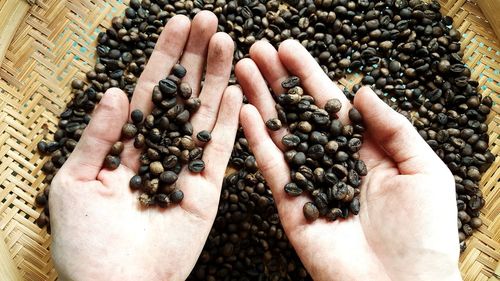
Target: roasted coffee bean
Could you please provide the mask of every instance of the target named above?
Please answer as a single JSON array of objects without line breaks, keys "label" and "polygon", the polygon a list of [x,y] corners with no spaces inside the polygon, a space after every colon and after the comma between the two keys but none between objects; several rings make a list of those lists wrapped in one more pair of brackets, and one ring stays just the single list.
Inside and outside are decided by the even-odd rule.
[{"label": "roasted coffee bean", "polygon": [[286,184],[284,188],[286,193],[292,196],[298,196],[302,194],[303,190],[297,186],[298,185],[292,182],[287,184]]},{"label": "roasted coffee bean", "polygon": [[351,108],[349,111],[348,115],[350,120],[355,124],[362,124],[362,116],[360,112],[356,109],[355,108]]},{"label": "roasted coffee bean", "polygon": [[272,131],[276,131],[280,129],[281,129],[282,125],[281,121],[277,118],[272,118],[268,120],[267,120],[265,124],[268,129]]},{"label": "roasted coffee bean", "polygon": [[308,202],[304,204],[303,208],[303,212],[306,219],[311,222],[316,220],[319,216],[319,211],[317,207],[312,202]]},{"label": "roasted coffee bean", "polygon": [[177,84],[173,81],[172,80],[167,78],[168,79],[164,79],[160,80],[159,85],[159,89],[164,96],[167,97],[174,97],[177,91]]},{"label": "roasted coffee bean", "polygon": [[188,167],[191,172],[195,173],[199,173],[203,171],[205,167],[205,164],[203,160],[198,159],[190,162],[189,163]]},{"label": "roasted coffee bean", "polygon": [[182,190],[176,189],[175,188],[169,196],[171,202],[174,203],[179,203],[183,200],[184,196],[184,192],[183,194]]},{"label": "roasted coffee bean", "polygon": [[133,124],[129,123],[126,123],[122,128],[122,137],[126,139],[130,139],[135,137],[138,131],[137,127]]},{"label": "roasted coffee bean", "polygon": [[207,130],[204,130],[200,131],[197,135],[197,139],[200,141],[205,143],[210,141],[211,140],[211,136],[210,132],[207,131]]},{"label": "roasted coffee bean", "polygon": [[110,151],[110,154],[114,156],[119,156],[123,150],[124,148],[124,146],[123,142],[119,141],[113,144]]},{"label": "roasted coffee bean", "polygon": [[342,104],[339,99],[334,98],[329,100],[328,100],[325,105],[324,108],[330,115],[333,115],[337,113],[341,110],[342,106]]},{"label": "roasted coffee bean", "polygon": [[130,183],[129,184],[131,189],[134,190],[138,190],[142,188],[142,180],[141,176],[137,175],[135,175],[130,179]]},{"label": "roasted coffee bean", "polygon": [[186,100],[190,98],[192,94],[192,89],[190,85],[188,83],[182,82],[179,87],[179,96],[182,98]]},{"label": "roasted coffee bean", "polygon": [[300,78],[295,76],[293,76],[284,80],[281,84],[283,88],[288,89],[292,88],[299,85],[300,83]]},{"label": "roasted coffee bean", "polygon": [[294,147],[298,145],[300,143],[300,139],[298,136],[291,134],[286,134],[282,139],[282,143],[285,147],[289,149]]},{"label": "roasted coffee bean", "polygon": [[111,155],[107,155],[105,158],[104,163],[104,167],[110,170],[115,170],[120,164],[120,158],[116,156]]},{"label": "roasted coffee bean", "polygon": [[172,74],[181,79],[185,76],[187,72],[185,68],[180,64],[175,64],[173,68],[172,69]]},{"label": "roasted coffee bean", "polygon": [[200,99],[195,97],[196,98],[190,97],[192,98],[187,99],[185,103],[185,108],[192,112],[192,113],[197,111],[201,105],[201,101]]},{"label": "roasted coffee bean", "polygon": [[142,111],[138,109],[136,109],[131,112],[131,119],[134,124],[138,124],[142,123],[143,119],[144,119],[144,115]]}]

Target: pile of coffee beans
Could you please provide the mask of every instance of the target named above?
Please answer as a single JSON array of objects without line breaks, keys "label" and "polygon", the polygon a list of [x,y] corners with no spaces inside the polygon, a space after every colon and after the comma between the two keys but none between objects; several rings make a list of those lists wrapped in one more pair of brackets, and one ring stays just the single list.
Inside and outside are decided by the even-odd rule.
[{"label": "pile of coffee beans", "polygon": [[[131,97],[138,78],[143,70],[161,32],[167,20],[178,13],[193,18],[200,10],[209,10],[215,13],[219,20],[218,30],[227,32],[236,43],[235,62],[247,56],[251,44],[258,40],[267,40],[275,46],[287,38],[299,40],[315,58],[330,78],[337,79],[352,73],[363,74],[362,83],[345,92],[350,99],[362,84],[371,86],[380,98],[409,119],[422,136],[447,165],[455,176],[457,196],[458,222],[461,246],[464,250],[466,237],[482,224],[479,216],[484,200],[478,185],[482,173],[488,169],[495,157],[488,149],[489,137],[487,133],[486,117],[490,111],[492,100],[477,93],[478,82],[471,79],[471,71],[463,64],[459,32],[452,27],[452,18],[441,15],[438,1],[406,0],[269,0],[192,0],[182,1],[160,0],[131,0],[124,16],[113,19],[110,27],[98,35],[96,52],[98,57],[95,67],[86,74],[87,81],[76,80],[71,84],[74,97],[60,116],[58,128],[54,134],[38,144],[39,153],[51,156],[42,168],[46,175],[45,182],[48,186],[35,198],[38,205],[46,207],[36,222],[40,227],[49,224],[47,201],[52,179],[74,148],[90,119],[90,115],[106,90],[111,87],[120,87]],[[229,163],[238,169],[243,169],[251,153],[244,135],[239,134]],[[260,271],[257,279],[266,279],[274,272]],[[280,127],[279,119],[268,122],[269,129]],[[221,236],[226,229],[212,230]],[[111,168],[118,159],[108,159]],[[210,260],[217,260],[218,256],[211,256]],[[213,242],[211,234],[207,245]]]},{"label": "pile of coffee beans", "polygon": [[[155,105],[151,113],[144,118],[144,114],[139,110],[132,111],[131,116],[132,123],[125,124],[122,129],[122,136],[127,139],[134,139],[134,147],[143,151],[140,157],[140,167],[137,175],[133,176],[130,181],[130,189],[143,191],[139,198],[140,203],[145,206],[157,205],[161,207],[166,207],[173,203],[178,203],[183,199],[184,195],[181,189],[175,184],[182,169],[183,165],[187,165],[190,172],[197,173],[204,171],[205,164],[202,159],[203,148],[197,145],[193,137],[193,126],[189,121],[190,117],[201,106],[201,101],[195,97],[191,97],[192,89],[187,83],[181,81],[187,72],[181,64],[176,64],[172,71],[172,75],[159,81],[158,85],[154,87],[152,94],[152,100]],[[198,139],[203,142],[207,142],[211,139],[209,131],[201,131],[198,135]]]},{"label": "pile of coffee beans", "polygon": [[314,221],[321,215],[332,221],[341,218],[347,218],[350,213],[357,215],[360,209],[360,202],[359,198],[361,183],[361,177],[367,174],[367,167],[360,158],[359,151],[362,146],[364,128],[362,124],[362,116],[355,108],[351,108],[348,115],[352,124],[343,124],[337,115],[342,106],[341,101],[335,98],[328,101],[322,109],[315,105],[313,97],[304,92],[298,77],[292,76],[282,82],[282,87],[287,91],[283,94],[278,96],[276,106],[278,119],[272,118],[265,123],[269,130],[280,130],[280,124],[286,124],[290,132],[284,136],[281,141],[286,150],[285,158],[291,169],[291,181],[284,186],[285,192],[291,196],[298,196],[306,192],[313,198],[313,202],[307,202],[303,207],[304,216],[309,221]]},{"label": "pile of coffee beans", "polygon": [[217,216],[204,248],[195,267],[187,280],[312,280],[303,266],[288,240],[281,225],[272,195],[256,165],[255,158],[248,155],[245,159],[245,165],[239,170],[228,175],[224,180]]}]

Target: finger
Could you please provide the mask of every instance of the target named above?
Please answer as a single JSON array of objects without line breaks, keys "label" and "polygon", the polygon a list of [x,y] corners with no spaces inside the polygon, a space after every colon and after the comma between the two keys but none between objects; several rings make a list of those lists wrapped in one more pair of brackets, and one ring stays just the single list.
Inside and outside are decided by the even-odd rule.
[{"label": "finger", "polygon": [[112,88],[107,91],[98,105],[92,118],[89,124],[82,135],[75,149],[61,169],[67,170],[69,175],[76,180],[86,181],[95,180],[102,166],[105,157],[109,152],[112,145],[120,139],[122,125],[127,121],[128,111],[128,100],[125,94],[120,90],[116,88]]},{"label": "finger", "polygon": [[199,97],[201,101],[201,106],[191,120],[195,133],[204,130],[211,131],[215,124],[222,96],[228,84],[232,64],[234,44],[231,38],[225,33],[219,32],[212,36],[210,40],[208,52],[207,67],[205,78],[204,85]]},{"label": "finger", "polygon": [[167,76],[172,68],[179,60],[184,49],[190,30],[191,23],[189,19],[185,16],[176,15],[170,19],[165,26],[159,37],[154,50],[147,64],[138,81],[132,98],[130,107],[131,111],[139,108],[146,116],[152,110],[153,106],[151,98],[151,94],[154,87],[159,81]]},{"label": "finger", "polygon": [[343,104],[342,108],[338,114],[339,118],[344,122],[348,122],[348,110],[352,107],[349,101],[336,84],[330,80],[326,73],[321,68],[319,65],[306,49],[297,41],[293,40],[286,40],[280,44],[278,52],[280,60],[289,72],[294,75],[299,77],[304,88],[310,95],[314,97],[316,103],[319,107],[323,107],[326,102],[333,98],[339,99]]},{"label": "finger", "polygon": [[[274,105],[276,104],[262,75],[254,61],[250,59],[242,59],[237,64],[235,68],[235,74],[242,89],[251,104],[252,104],[257,108],[264,122],[272,118],[277,118],[277,112]],[[284,149],[281,143],[281,139],[286,133],[286,129],[284,128],[277,131],[268,131],[277,146],[281,149]]]},{"label": "finger", "polygon": [[421,173],[427,171],[435,171],[444,167],[444,164],[421,137],[411,124],[405,117],[393,110],[386,104],[368,87],[363,87],[355,94],[354,104],[363,116],[364,123],[368,131],[373,138],[384,150],[387,155],[392,158],[397,165],[399,170],[402,174],[410,174]]},{"label": "finger", "polygon": [[245,135],[256,158],[258,165],[271,189],[276,203],[281,221],[286,231],[296,228],[299,225],[307,223],[302,212],[302,207],[307,201],[306,196],[292,197],[288,196],[284,191],[284,187],[290,180],[290,171],[285,161],[283,154],[277,146],[272,141],[267,132],[264,124],[256,108],[251,105],[244,105],[241,111],[240,117]]},{"label": "finger", "polygon": [[206,164],[205,166],[204,174],[211,182],[216,183],[216,186],[220,188],[227,164],[231,155],[238,127],[239,115],[243,100],[243,95],[240,88],[236,86],[229,86],[225,91],[222,100],[219,113],[217,118],[217,122],[212,132],[212,140],[206,145],[203,157]]},{"label": "finger", "polygon": [[192,88],[193,96],[198,96],[200,89],[200,83],[206,60],[208,46],[210,39],[216,31],[218,19],[212,12],[206,11],[202,11],[197,13],[192,22],[189,37],[186,47],[182,55],[181,63],[187,70],[186,76],[183,78],[183,82],[187,82]]},{"label": "finger", "polygon": [[281,85],[281,82],[286,79],[289,75],[286,69],[281,62],[278,53],[274,47],[268,42],[264,41],[258,41],[252,45],[250,51],[250,55],[251,59],[255,62],[263,76],[273,91],[277,95],[281,94],[285,91]]}]

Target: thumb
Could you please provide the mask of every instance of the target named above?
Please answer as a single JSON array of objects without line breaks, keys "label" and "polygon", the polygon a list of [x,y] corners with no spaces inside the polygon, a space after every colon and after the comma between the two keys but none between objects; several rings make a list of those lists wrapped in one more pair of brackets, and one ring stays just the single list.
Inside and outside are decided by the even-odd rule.
[{"label": "thumb", "polygon": [[116,88],[110,88],[104,95],[97,107],[90,122],[81,137],[75,149],[70,156],[61,169],[67,170],[69,175],[74,178],[72,179],[86,181],[95,180],[101,169],[104,159],[109,152],[113,144],[120,139],[122,126],[127,121],[129,105],[126,95],[120,90]]},{"label": "thumb", "polygon": [[403,116],[392,109],[386,104],[368,87],[363,87],[355,94],[354,105],[363,116],[364,121],[367,131],[374,140],[397,165],[401,174],[412,174],[421,173],[429,171],[436,171],[437,166],[444,166],[441,160],[421,137],[408,120]]}]

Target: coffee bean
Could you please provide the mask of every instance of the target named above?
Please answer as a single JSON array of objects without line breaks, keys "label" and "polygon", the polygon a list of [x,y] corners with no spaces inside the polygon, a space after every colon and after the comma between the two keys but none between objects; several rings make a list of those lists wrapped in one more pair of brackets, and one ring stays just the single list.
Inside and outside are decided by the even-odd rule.
[{"label": "coffee bean", "polygon": [[292,196],[298,196],[302,194],[303,190],[296,185],[296,184],[292,182],[287,184],[286,184],[284,188],[286,193]]},{"label": "coffee bean", "polygon": [[185,68],[180,64],[175,64],[173,68],[172,69],[172,74],[181,79],[185,76],[187,72]]},{"label": "coffee bean", "polygon": [[297,136],[293,134],[286,134],[282,139],[282,144],[288,149],[292,148],[296,146],[300,143],[300,138]]},{"label": "coffee bean", "polygon": [[207,131],[207,130],[204,130],[200,131],[197,135],[197,139],[200,141],[205,143],[211,140],[211,136],[210,132]]},{"label": "coffee bean", "polygon": [[355,124],[362,124],[362,120],[363,121],[361,113],[356,109],[355,108],[351,108],[349,111],[348,116],[349,114],[349,119]]},{"label": "coffee bean", "polygon": [[281,84],[283,88],[288,89],[292,88],[299,85],[300,83],[300,78],[295,76],[292,76],[284,80]]},{"label": "coffee bean", "polygon": [[174,97],[177,91],[177,86],[175,82],[170,79],[161,79],[159,83],[159,89],[164,96],[167,97]]},{"label": "coffee bean", "polygon": [[136,109],[131,112],[131,119],[134,124],[139,124],[143,121],[144,117],[142,110]]},{"label": "coffee bean", "polygon": [[184,99],[186,100],[190,98],[192,94],[192,90],[191,86],[187,83],[186,82],[182,82],[179,87],[179,96]]},{"label": "coffee bean", "polygon": [[123,150],[124,148],[124,146],[123,142],[119,141],[113,144],[110,151],[110,154],[114,156],[119,156]]},{"label": "coffee bean", "polygon": [[104,167],[110,170],[115,170],[120,164],[120,158],[116,156],[111,155],[107,155],[105,158],[104,163]]},{"label": "coffee bean", "polygon": [[342,103],[338,99],[334,98],[329,100],[328,100],[325,105],[324,108],[330,115],[333,115],[340,111],[342,107]]},{"label": "coffee bean", "polygon": [[319,211],[317,207],[312,202],[308,202],[304,204],[303,208],[303,212],[306,219],[310,222],[315,221],[319,216]]},{"label": "coffee bean", "polygon": [[130,179],[130,183],[129,184],[131,189],[133,190],[137,190],[141,189],[142,185],[142,180],[141,176],[137,175],[135,175]]},{"label": "coffee bean", "polygon": [[126,123],[122,128],[122,137],[126,139],[130,139],[135,137],[138,131],[136,126],[135,125],[130,123]]},{"label": "coffee bean", "polygon": [[179,203],[183,200],[184,196],[184,193],[181,191],[183,190],[175,189],[174,190],[169,196],[171,202],[174,203]]},{"label": "coffee bean", "polygon": [[267,121],[266,122],[265,124],[268,129],[272,131],[276,131],[280,129],[281,129],[282,125],[281,121],[277,118],[272,118]]},{"label": "coffee bean", "polygon": [[203,171],[205,167],[205,164],[203,160],[201,160],[197,159],[199,160],[194,160],[190,162],[189,163],[188,167],[191,172],[195,173],[199,173]]}]

